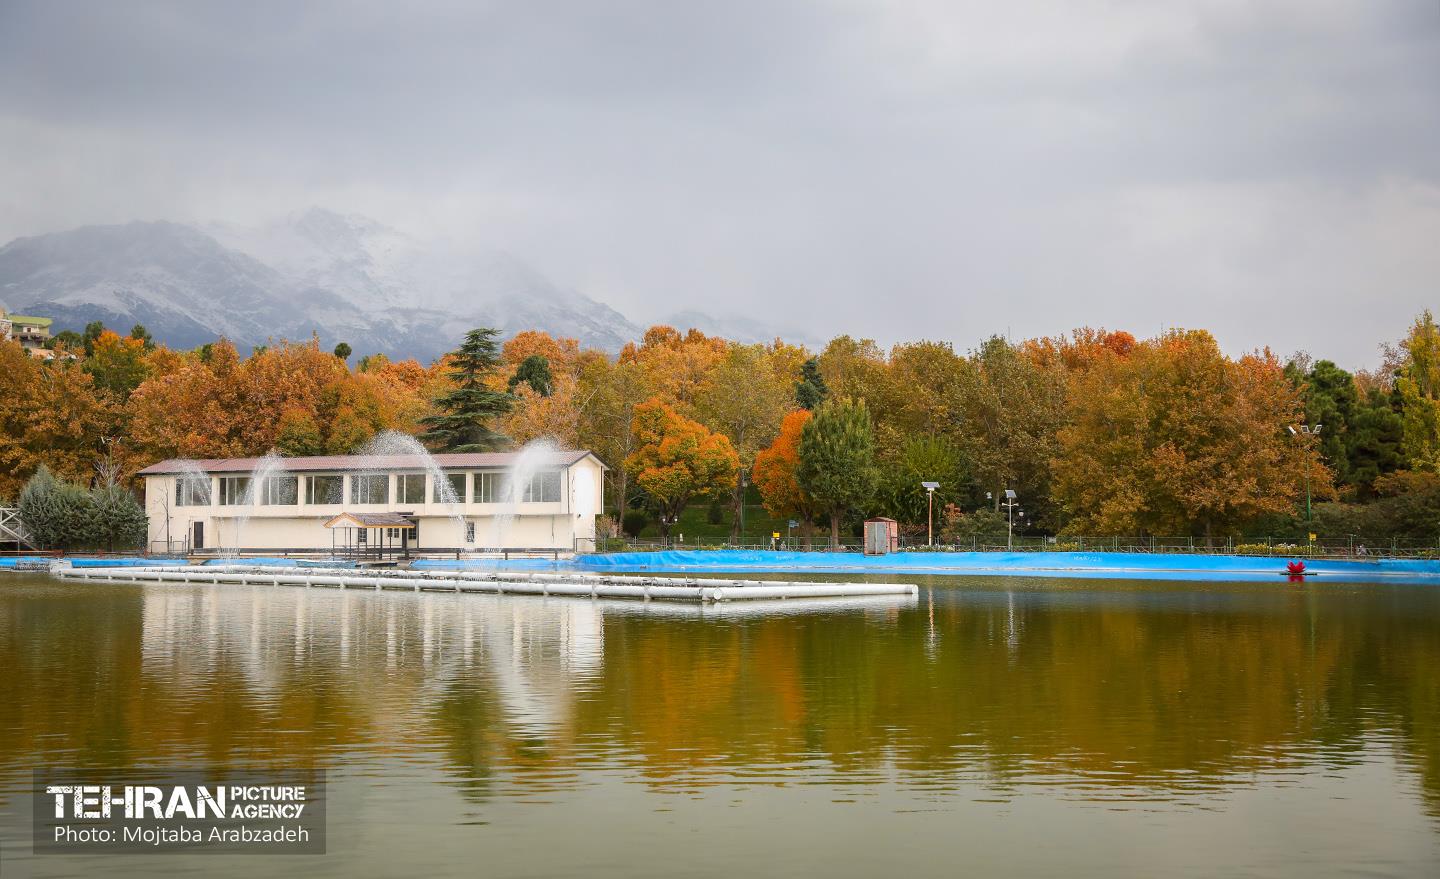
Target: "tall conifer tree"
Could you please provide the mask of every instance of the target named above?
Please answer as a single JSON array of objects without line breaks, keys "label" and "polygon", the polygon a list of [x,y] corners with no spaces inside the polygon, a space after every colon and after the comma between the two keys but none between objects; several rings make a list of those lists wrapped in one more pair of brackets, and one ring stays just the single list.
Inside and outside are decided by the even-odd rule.
[{"label": "tall conifer tree", "polygon": [[511,410],[513,396],[494,390],[484,380],[497,368],[499,361],[496,329],[481,327],[469,331],[459,349],[451,353],[448,375],[458,386],[434,401],[440,412],[420,419],[426,429],[419,438],[436,451],[465,453],[492,451],[503,447],[508,441],[506,437],[491,428],[490,422]]}]

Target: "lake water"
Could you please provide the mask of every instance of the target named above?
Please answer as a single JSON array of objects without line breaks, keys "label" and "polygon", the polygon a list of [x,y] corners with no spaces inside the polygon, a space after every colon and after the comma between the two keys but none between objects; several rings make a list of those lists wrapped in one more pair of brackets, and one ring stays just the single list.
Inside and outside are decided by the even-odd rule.
[{"label": "lake water", "polygon": [[[920,597],[727,610],[550,599],[238,587],[81,584],[15,574],[0,576],[0,876],[207,874],[217,875],[820,876],[1440,876],[1440,589],[1418,586],[920,578]],[[326,856],[126,855],[103,860],[30,854],[29,773],[44,765],[103,769],[326,768],[330,781]]]}]

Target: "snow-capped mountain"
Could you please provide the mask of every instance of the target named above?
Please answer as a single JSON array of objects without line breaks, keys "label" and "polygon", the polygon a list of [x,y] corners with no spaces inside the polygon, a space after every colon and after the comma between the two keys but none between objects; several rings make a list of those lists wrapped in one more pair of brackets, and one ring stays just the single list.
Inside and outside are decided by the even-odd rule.
[{"label": "snow-capped mountain", "polygon": [[642,332],[621,314],[577,292],[558,287],[532,267],[502,251],[480,247],[446,247],[423,242],[367,218],[314,208],[256,228],[219,223],[194,226],[161,221],[85,227],[69,231],[17,239],[0,249],[0,297],[12,310],[55,317],[57,329],[77,328],[94,319],[121,330],[142,322],[158,340],[184,348],[225,336],[244,346],[281,338],[304,339],[317,332],[325,346],[344,340],[357,352],[430,358],[454,347],[467,328],[492,325],[506,334],[534,328],[579,339],[582,344],[613,350]]}]

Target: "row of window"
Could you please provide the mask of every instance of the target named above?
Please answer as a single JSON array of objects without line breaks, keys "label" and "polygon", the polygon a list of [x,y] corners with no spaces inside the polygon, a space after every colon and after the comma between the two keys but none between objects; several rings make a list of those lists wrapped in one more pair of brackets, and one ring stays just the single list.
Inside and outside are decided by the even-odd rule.
[{"label": "row of window", "polygon": [[[510,502],[517,493],[521,502],[559,502],[561,498],[561,474],[557,471],[539,472],[523,486],[510,487],[506,473],[482,471],[473,474],[473,480],[467,480],[466,474],[447,474],[447,481],[436,484],[432,502],[439,504],[467,503],[467,483],[473,486],[468,498],[471,503]],[[304,503],[312,505],[336,505],[344,503],[344,476],[339,474],[304,476]],[[359,474],[350,477],[350,504],[391,504],[389,475],[381,474]],[[300,501],[300,476],[273,476],[261,480],[258,502],[262,505],[296,505]],[[210,506],[211,481],[204,477],[182,477],[176,481],[175,505],[180,506]],[[250,505],[253,497],[252,477],[247,476],[226,476],[219,479],[219,505]],[[395,504],[425,504],[425,474],[398,474],[395,479]]]}]

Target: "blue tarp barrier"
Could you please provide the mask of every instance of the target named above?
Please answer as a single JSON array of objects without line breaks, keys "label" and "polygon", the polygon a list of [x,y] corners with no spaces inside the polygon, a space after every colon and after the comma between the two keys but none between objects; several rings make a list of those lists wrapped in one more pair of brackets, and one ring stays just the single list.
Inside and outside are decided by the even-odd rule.
[{"label": "blue tarp barrier", "polygon": [[[694,573],[930,574],[948,575],[1096,577],[1181,580],[1269,580],[1286,578],[1288,557],[1082,552],[1012,552],[900,553],[869,557],[858,553],[672,550],[656,552],[582,555],[574,559],[532,559],[424,560],[413,563],[415,568]],[[1307,576],[1354,582],[1407,580],[1440,582],[1440,560],[1375,559],[1371,560],[1305,560]]]},{"label": "blue tarp barrier", "polygon": [[80,558],[68,559],[73,567],[82,568],[123,567],[185,566],[189,563],[183,559],[145,558],[127,557],[123,558]]},{"label": "blue tarp barrier", "polygon": [[313,567],[336,568],[356,568],[356,562],[352,559],[321,560],[277,557],[242,557],[240,558],[219,558],[206,560],[203,565],[242,565],[266,567]]},{"label": "blue tarp barrier", "polygon": [[10,568],[14,568],[18,566],[29,566],[39,564],[47,564],[54,559],[47,557],[33,557],[19,556],[17,557],[10,557],[0,558],[0,569]]}]

